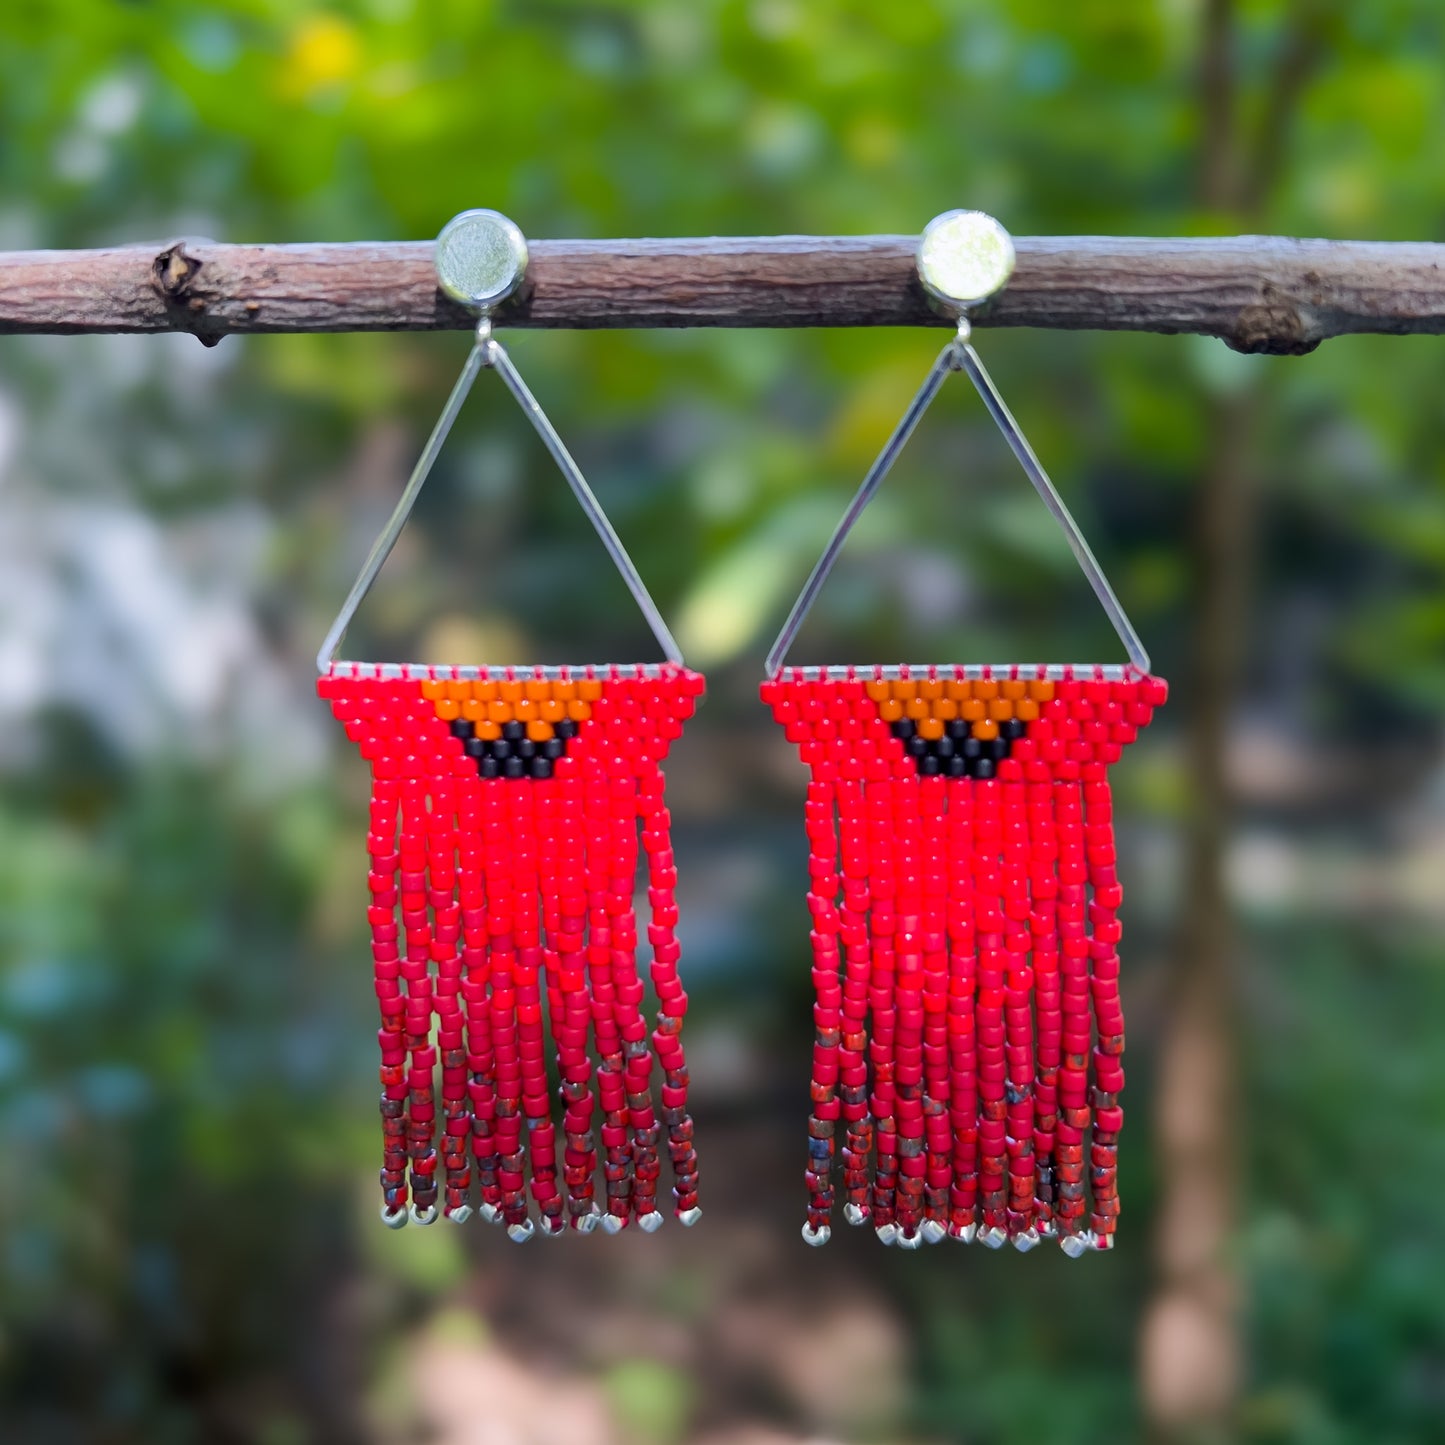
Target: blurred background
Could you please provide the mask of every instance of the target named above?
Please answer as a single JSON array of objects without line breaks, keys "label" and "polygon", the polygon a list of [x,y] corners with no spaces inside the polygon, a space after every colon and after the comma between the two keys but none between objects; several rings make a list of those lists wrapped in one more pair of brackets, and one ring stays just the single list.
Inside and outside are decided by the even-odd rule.
[{"label": "blurred background", "polygon": [[[312,655],[462,363],[465,336],[0,338],[0,1438],[8,1442],[429,1441],[442,1445],[1155,1440],[1334,1442],[1445,1440],[1445,956],[1445,428],[1439,339],[1342,338],[1303,358],[1243,357],[1206,338],[982,331],[981,349],[1174,687],[1170,707],[1114,771],[1124,855],[1129,1066],[1119,1249],[1110,1257],[888,1251],[845,1229],[825,1251],[801,1245],[809,1008],[802,768],[755,698],[762,653],[838,513],[932,359],[941,332],[516,333],[507,343],[599,493],[711,691],[670,762],[705,1219],[696,1232],[514,1246],[481,1224],[388,1233],[377,1224],[374,1022],[365,934],[364,767],[313,692]],[[533,236],[911,232],[954,205],[990,209],[1018,235],[1266,233],[1433,240],[1445,224],[1445,15],[1433,0],[1157,0],[1131,5],[765,0],[356,0],[352,3],[9,0],[0,14],[0,248],[69,247],[207,236],[236,242],[426,238],[466,206],[500,207]],[[852,543],[793,660],[1117,660],[1118,644],[969,389],[946,390]],[[485,377],[346,648],[354,658],[482,662],[652,659],[655,646],[522,416]]]}]

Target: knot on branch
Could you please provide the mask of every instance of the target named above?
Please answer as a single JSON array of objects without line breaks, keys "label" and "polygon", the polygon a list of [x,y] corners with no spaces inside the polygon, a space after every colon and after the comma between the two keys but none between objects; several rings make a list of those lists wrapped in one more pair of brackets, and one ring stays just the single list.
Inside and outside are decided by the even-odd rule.
[{"label": "knot on branch", "polygon": [[1321,339],[1315,332],[1297,305],[1282,299],[1269,299],[1258,304],[1246,307],[1239,312],[1231,331],[1223,333],[1222,338],[1230,348],[1242,353],[1297,356],[1307,354],[1317,348]]},{"label": "knot on branch", "polygon": [[155,289],[164,302],[178,313],[178,326],[195,334],[205,346],[217,345],[223,332],[206,326],[203,321],[207,308],[207,300],[196,292],[195,282],[204,264],[202,260],[187,251],[185,241],[178,241],[155,256],[152,263],[152,281]]},{"label": "knot on branch", "polygon": [[182,300],[186,295],[203,264],[201,260],[187,253],[184,241],[178,241],[155,257],[152,264],[153,281],[158,292],[165,300],[173,302]]}]

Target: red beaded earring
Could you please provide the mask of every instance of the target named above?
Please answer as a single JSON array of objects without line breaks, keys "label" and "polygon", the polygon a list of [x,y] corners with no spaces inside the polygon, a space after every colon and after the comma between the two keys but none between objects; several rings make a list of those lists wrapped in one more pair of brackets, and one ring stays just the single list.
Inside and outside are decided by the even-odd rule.
[{"label": "red beaded earring", "polygon": [[[474,1167],[481,1214],[521,1242],[532,1235],[528,1189],[545,1233],[658,1227],[659,1134],[665,1129],[677,1217],[688,1226],[699,1218],[696,1163],[681,1028],[688,1002],[678,978],[676,875],[661,764],[704,688],[702,676],[683,667],[676,644],[582,475],[490,329],[490,310],[521,284],[528,254],[520,231],[495,211],[472,211],[454,219],[437,239],[437,268],[443,291],[481,313],[474,347],[405,491],[320,650],[318,689],[371,767],[369,920],[380,1018],[383,1222],[431,1224],[440,1212],[457,1223],[470,1217]],[[541,436],[606,545],[669,660],[660,665],[505,668],[376,665],[333,661],[343,634],[393,546],[470,387],[484,367],[497,372]],[[640,857],[647,867],[651,983],[659,1006],[655,1028],[645,1022],[634,896]],[[552,1091],[562,1095],[561,1187]],[[606,1211],[595,1203],[600,1133]]]},{"label": "red beaded earring", "polygon": [[[761,694],[811,770],[807,799],[815,1032],[805,1240],[822,1245],[830,1236],[836,1146],[840,1145],[847,1222],[873,1224],[881,1241],[910,1248],[946,1237],[1025,1250],[1052,1236],[1069,1256],[1112,1247],[1118,1212],[1116,1171],[1124,1026],[1119,990],[1120,904],[1108,770],[1168,693],[1079,531],[970,345],[966,312],[1002,287],[1013,267],[1013,242],[995,220],[976,212],[951,212],[932,221],[919,243],[918,274],[929,294],[960,319],[951,339],[861,486],[769,653]],[[1060,525],[1131,658],[1128,665],[783,667],[784,658],[852,527],[948,374],[966,372],[1031,481]]]}]

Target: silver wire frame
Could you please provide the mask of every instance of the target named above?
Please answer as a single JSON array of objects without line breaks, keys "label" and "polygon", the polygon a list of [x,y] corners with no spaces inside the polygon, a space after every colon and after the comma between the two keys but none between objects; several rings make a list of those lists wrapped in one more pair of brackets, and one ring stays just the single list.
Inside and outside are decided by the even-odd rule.
[{"label": "silver wire frame", "polygon": [[460,665],[405,663],[377,663],[337,660],[330,663],[329,670],[335,675],[355,680],[406,681],[451,680],[457,681],[550,680],[576,681],[591,678],[608,679],[612,674],[634,679],[656,679],[667,673],[670,663],[636,664]]},{"label": "silver wire frame", "polygon": [[682,665],[682,653],[616,532],[570,453],[501,345],[492,335],[488,318],[484,317],[477,327],[476,340],[436,424],[410,476],[393,513],[373,545],[350,592],[322,642],[316,661],[318,673],[325,674],[332,666],[345,633],[397,541],[424,484],[481,369],[495,369],[542,440],[603,543],[669,662]]},{"label": "silver wire frame", "polygon": [[[1060,527],[1074,555],[1124,647],[1134,669],[1148,674],[1151,659],[1079,528],[1003,400],[969,339],[969,323],[963,318],[957,335],[943,348],[909,406],[869,470],[814,567],[766,657],[766,676],[777,677],[790,649],[858,519],[892,467],[926,410],[952,371],[965,371],[1042,501]],[[1075,669],[1081,675],[1095,675],[1092,666]],[[1005,669],[994,669],[994,675],[1008,675]],[[1034,667],[1018,671],[1038,674]]]}]

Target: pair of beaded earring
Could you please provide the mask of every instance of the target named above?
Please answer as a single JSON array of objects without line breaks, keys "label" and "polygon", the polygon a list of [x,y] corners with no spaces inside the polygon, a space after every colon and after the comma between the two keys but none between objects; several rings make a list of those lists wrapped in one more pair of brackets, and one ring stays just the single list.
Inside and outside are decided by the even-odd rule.
[{"label": "pair of beaded earring", "polygon": [[[1026,1248],[1054,1236],[1068,1255],[1111,1247],[1118,1211],[1116,1168],[1124,1024],[1118,989],[1119,887],[1107,770],[1166,694],[1098,564],[969,343],[968,311],[1002,288],[1013,268],[1013,244],[999,223],[976,212],[948,212],[925,229],[918,253],[919,280],[959,326],[855,496],[769,653],[762,696],[812,772],[807,797],[815,1027],[804,1239],[820,1245],[830,1237],[839,1126],[846,1219],[906,1248],[947,1238]],[[430,440],[319,654],[320,691],[372,767],[369,923],[381,1020],[382,1218],[390,1226],[469,1217],[475,1171],[481,1213],[521,1241],[532,1235],[528,1190],[546,1233],[658,1227],[659,1134],[666,1129],[677,1217],[697,1221],[697,1169],[680,1032],[688,1002],[678,977],[676,878],[661,764],[702,691],[594,495],[489,327],[491,310],[520,286],[528,258],[520,231],[494,211],[457,216],[437,240],[440,287],[480,314],[475,344]],[[785,657],[848,535],[945,379],[963,369],[1066,537],[1126,648],[1128,665],[783,667]],[[646,616],[666,663],[510,669],[336,663],[340,639],[393,545],[480,370],[495,369],[541,436]],[[647,858],[650,972],[659,1012],[651,1033],[644,1017],[634,896],[640,857]],[[559,1191],[553,1093],[560,1094],[565,1145]],[[607,1209],[595,1203],[600,1133]],[[439,1065],[443,1152],[435,1151]]]}]

